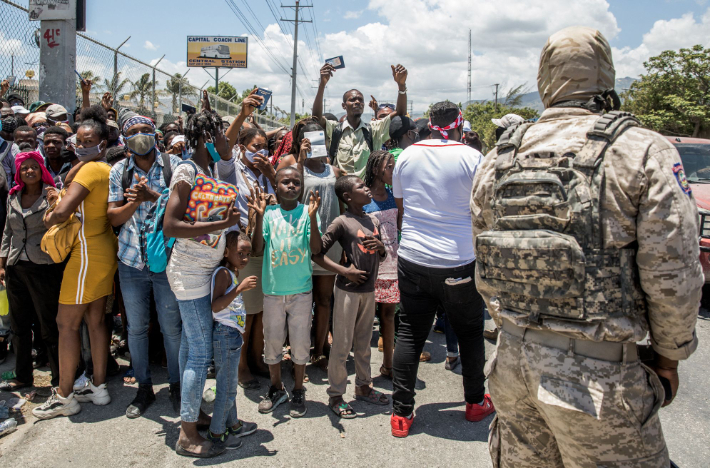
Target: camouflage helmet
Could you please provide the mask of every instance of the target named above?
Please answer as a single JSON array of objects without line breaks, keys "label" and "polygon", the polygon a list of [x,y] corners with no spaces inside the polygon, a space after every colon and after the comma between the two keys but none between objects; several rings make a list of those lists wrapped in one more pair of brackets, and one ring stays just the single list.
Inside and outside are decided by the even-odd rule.
[{"label": "camouflage helmet", "polygon": [[547,109],[559,101],[574,100],[585,100],[615,86],[615,70],[613,65],[611,48],[605,37],[598,30],[580,26],[566,28],[550,36],[541,53],[538,76],[538,90],[543,103]]}]

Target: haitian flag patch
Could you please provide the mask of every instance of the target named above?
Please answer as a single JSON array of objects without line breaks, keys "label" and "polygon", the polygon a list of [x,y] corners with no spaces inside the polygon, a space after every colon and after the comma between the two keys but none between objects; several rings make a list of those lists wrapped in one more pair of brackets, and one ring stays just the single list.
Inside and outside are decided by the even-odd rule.
[{"label": "haitian flag patch", "polygon": [[685,193],[689,196],[693,193],[686,178],[686,176],[681,163],[674,163],[673,170],[675,177],[684,193]]}]

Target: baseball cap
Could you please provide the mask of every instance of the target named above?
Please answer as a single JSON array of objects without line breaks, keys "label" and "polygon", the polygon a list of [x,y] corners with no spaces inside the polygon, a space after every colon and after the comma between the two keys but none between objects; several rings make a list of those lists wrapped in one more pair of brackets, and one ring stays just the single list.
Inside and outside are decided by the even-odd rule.
[{"label": "baseball cap", "polygon": [[499,119],[491,119],[492,123],[499,127],[507,128],[513,125],[523,122],[525,119],[519,115],[510,113],[512,114],[507,114]]},{"label": "baseball cap", "polygon": [[45,108],[51,105],[53,103],[49,103],[39,100],[41,101],[36,101],[31,104],[28,109],[32,113],[44,110],[44,108]]},{"label": "baseball cap", "polygon": [[463,127],[463,131],[468,132],[472,131],[471,130],[471,125],[469,121],[464,121]]},{"label": "baseball cap", "polygon": [[30,113],[30,111],[23,106],[19,105],[15,105],[17,106],[12,106],[11,108],[15,115],[26,115]]},{"label": "baseball cap", "polygon": [[416,130],[417,128],[414,122],[409,117],[405,116],[397,116],[392,118],[390,123],[389,134],[390,138],[398,140],[406,133],[411,130]]},{"label": "baseball cap", "polygon": [[47,108],[46,113],[48,118],[52,120],[57,120],[57,118],[63,115],[68,115],[67,109],[62,106],[58,104],[52,104]]},{"label": "baseball cap", "polygon": [[24,106],[24,100],[20,95],[15,93],[12,93],[8,95],[4,98],[9,102],[12,103],[13,100],[18,100],[22,102]]},{"label": "baseball cap", "polygon": [[427,139],[431,133],[429,126],[429,118],[420,118],[415,121],[416,129],[419,134],[421,139]]}]

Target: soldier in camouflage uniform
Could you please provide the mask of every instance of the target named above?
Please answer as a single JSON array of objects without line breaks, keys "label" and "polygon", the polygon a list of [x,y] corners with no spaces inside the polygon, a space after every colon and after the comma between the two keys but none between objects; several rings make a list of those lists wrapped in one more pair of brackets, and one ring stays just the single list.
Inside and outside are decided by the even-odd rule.
[{"label": "soldier in camouflage uniform", "polygon": [[[541,54],[538,88],[546,109],[537,123],[522,124],[506,133],[485,160],[474,181],[471,205],[477,257],[476,283],[501,331],[495,356],[488,363],[490,393],[498,413],[491,425],[489,445],[494,467],[602,467],[669,467],[669,459],[657,411],[671,402],[678,388],[677,361],[688,358],[697,348],[695,328],[703,278],[698,258],[698,213],[677,152],[664,137],[640,127],[634,117],[616,111],[600,116],[614,107],[609,101],[616,78],[609,44],[598,31],[575,26],[551,35]],[[639,362],[636,344],[649,334],[656,356],[651,369]]]}]

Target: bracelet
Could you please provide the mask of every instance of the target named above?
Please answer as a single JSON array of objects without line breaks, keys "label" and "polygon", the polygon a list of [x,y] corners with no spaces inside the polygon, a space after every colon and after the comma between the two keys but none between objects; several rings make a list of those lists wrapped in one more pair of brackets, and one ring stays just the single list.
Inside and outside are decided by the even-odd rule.
[{"label": "bracelet", "polygon": [[399,91],[397,92],[401,95],[403,95],[407,93],[407,89],[406,86],[404,91]]}]

